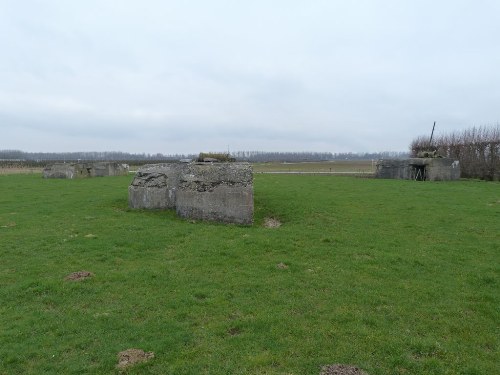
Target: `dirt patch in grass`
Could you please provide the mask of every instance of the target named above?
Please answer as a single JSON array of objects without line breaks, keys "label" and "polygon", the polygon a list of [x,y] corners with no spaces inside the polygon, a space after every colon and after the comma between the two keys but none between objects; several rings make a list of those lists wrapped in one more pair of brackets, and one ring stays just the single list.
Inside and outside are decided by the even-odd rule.
[{"label": "dirt patch in grass", "polygon": [[233,327],[231,328],[226,332],[231,336],[235,336],[239,335],[242,331],[241,328],[237,327]]},{"label": "dirt patch in grass", "polygon": [[124,369],[135,364],[145,362],[154,357],[154,352],[145,352],[140,349],[128,349],[119,353],[118,354],[118,361],[117,368]]},{"label": "dirt patch in grass", "polygon": [[269,228],[279,228],[282,224],[280,221],[274,218],[265,218],[264,221],[264,227]]},{"label": "dirt patch in grass", "polygon": [[323,366],[321,370],[320,375],[368,375],[367,373],[360,369],[354,366],[341,364],[332,364],[334,365],[329,365]]},{"label": "dirt patch in grass", "polygon": [[81,281],[94,276],[94,274],[90,272],[86,271],[78,271],[70,274],[65,277],[65,280],[70,281]]},{"label": "dirt patch in grass", "polygon": [[279,269],[287,269],[289,268],[288,265],[285,264],[281,262],[275,266]]}]

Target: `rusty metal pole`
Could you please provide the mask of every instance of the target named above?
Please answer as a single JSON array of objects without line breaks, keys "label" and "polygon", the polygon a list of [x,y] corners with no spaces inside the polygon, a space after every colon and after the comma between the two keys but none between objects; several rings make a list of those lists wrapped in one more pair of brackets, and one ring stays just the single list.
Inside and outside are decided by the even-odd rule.
[{"label": "rusty metal pole", "polygon": [[436,123],[436,121],[434,121],[433,128],[432,130],[430,139],[429,144],[429,148],[431,148],[432,144],[433,135]]}]

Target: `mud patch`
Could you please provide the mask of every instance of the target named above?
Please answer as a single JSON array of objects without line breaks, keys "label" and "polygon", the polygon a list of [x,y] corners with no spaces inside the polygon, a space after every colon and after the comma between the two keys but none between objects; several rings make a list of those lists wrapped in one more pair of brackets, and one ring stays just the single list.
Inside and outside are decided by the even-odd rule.
[{"label": "mud patch", "polygon": [[360,369],[354,366],[341,364],[332,364],[334,365],[329,365],[323,366],[321,370],[320,375],[368,375],[367,373]]},{"label": "mud patch", "polygon": [[231,336],[236,336],[240,334],[241,334],[242,331],[241,328],[237,327],[233,327],[231,328],[226,332]]},{"label": "mud patch", "polygon": [[279,228],[282,224],[280,221],[274,218],[265,218],[264,221],[264,227],[269,228]]},{"label": "mud patch", "polygon": [[118,354],[118,361],[117,368],[122,369],[132,366],[138,363],[146,362],[150,359],[154,358],[154,352],[145,352],[140,349],[128,349],[119,353]]},{"label": "mud patch", "polygon": [[94,274],[90,272],[86,271],[78,271],[70,274],[65,277],[65,280],[70,281],[81,281],[94,276]]}]

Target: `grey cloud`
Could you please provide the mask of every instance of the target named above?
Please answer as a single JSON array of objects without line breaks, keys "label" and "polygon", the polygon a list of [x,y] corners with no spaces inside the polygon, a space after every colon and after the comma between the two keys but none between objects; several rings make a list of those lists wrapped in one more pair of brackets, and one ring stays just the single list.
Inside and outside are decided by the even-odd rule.
[{"label": "grey cloud", "polygon": [[[221,0],[185,2],[88,1],[84,3],[47,0],[26,8],[21,3],[5,2],[0,5],[0,116],[4,149],[15,145],[30,152],[32,135],[47,134],[47,151],[65,144],[85,150],[91,146],[136,151],[175,149],[179,152],[205,147],[221,148],[227,143],[238,145],[240,149],[287,148],[310,150],[325,146],[321,151],[362,151],[405,150],[414,136],[427,133],[429,124],[438,120],[438,132],[499,121],[500,77],[497,73],[500,57],[497,38],[500,33],[500,6],[498,2],[441,1],[402,2],[391,0],[345,2],[325,1],[234,2]],[[79,147],[78,138],[86,139]]]}]

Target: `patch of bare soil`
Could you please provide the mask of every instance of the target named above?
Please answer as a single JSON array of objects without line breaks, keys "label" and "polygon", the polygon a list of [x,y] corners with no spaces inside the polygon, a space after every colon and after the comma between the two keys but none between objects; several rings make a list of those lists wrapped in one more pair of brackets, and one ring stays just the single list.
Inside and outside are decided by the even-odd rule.
[{"label": "patch of bare soil", "polygon": [[237,327],[233,327],[228,330],[228,334],[231,336],[235,336],[241,334],[242,331],[241,328]]},{"label": "patch of bare soil", "polygon": [[289,268],[288,265],[285,264],[281,262],[275,266],[279,269],[287,269]]},{"label": "patch of bare soil", "polygon": [[367,373],[360,369],[354,366],[341,364],[332,364],[334,365],[329,365],[323,366],[321,370],[320,375],[368,375]]},{"label": "patch of bare soil", "polygon": [[274,218],[265,218],[264,223],[264,227],[271,228],[279,228],[282,224],[280,221]]},{"label": "patch of bare soil", "polygon": [[128,349],[119,353],[118,354],[118,358],[119,364],[118,362],[117,368],[122,369],[132,366],[138,363],[145,362],[154,357],[154,352],[145,352],[140,349]]},{"label": "patch of bare soil", "polygon": [[91,277],[95,275],[94,274],[90,272],[86,271],[78,271],[70,274],[65,277],[65,280],[72,281],[81,281],[83,280]]}]

